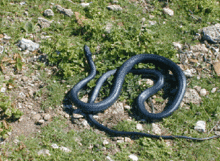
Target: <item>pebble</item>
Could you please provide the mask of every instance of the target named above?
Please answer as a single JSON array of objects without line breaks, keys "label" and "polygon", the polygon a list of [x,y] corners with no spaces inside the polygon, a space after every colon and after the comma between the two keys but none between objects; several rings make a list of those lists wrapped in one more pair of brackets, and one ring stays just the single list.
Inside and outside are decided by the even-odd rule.
[{"label": "pebble", "polygon": [[155,21],[150,21],[149,19],[148,24],[151,26],[156,25],[157,22]]},{"label": "pebble", "polygon": [[38,17],[38,23],[41,27],[42,28],[46,28],[50,27],[50,26],[52,22],[52,21],[47,20],[47,19],[40,17]]},{"label": "pebble", "polygon": [[50,146],[54,149],[58,149],[60,147],[56,144],[53,144]]},{"label": "pebble", "polygon": [[103,145],[106,145],[110,143],[106,140],[104,140],[103,143]]},{"label": "pebble", "polygon": [[183,71],[186,77],[190,78],[193,77],[192,71],[190,69],[186,69],[188,70]]},{"label": "pebble", "polygon": [[41,115],[40,114],[36,114],[31,118],[36,122],[37,122],[41,119]]},{"label": "pebble", "polygon": [[205,96],[207,93],[206,89],[201,89],[200,94],[200,96]]},{"label": "pebble", "polygon": [[54,12],[50,9],[46,9],[44,12],[44,16],[51,17],[55,16],[54,15]]},{"label": "pebble", "polygon": [[72,151],[68,148],[61,146],[60,149],[61,150],[68,153],[69,152],[70,152]]},{"label": "pebble", "polygon": [[10,40],[11,38],[11,37],[4,33],[4,38],[2,39],[6,40]]},{"label": "pebble", "polygon": [[198,93],[195,89],[191,89],[189,88],[185,90],[187,91],[186,92],[184,96],[183,101],[185,103],[189,103],[200,104],[201,100],[201,98]]},{"label": "pebble", "polygon": [[87,7],[91,4],[89,3],[81,3],[80,5],[83,7]]},{"label": "pebble", "polygon": [[78,118],[83,118],[84,116],[80,114],[77,114],[73,113],[72,117],[73,115],[73,118],[80,119]]},{"label": "pebble", "polygon": [[50,114],[43,114],[43,117],[45,121],[47,121],[51,119],[51,118]]},{"label": "pebble", "polygon": [[41,125],[44,124],[45,121],[43,119],[39,119],[41,120],[38,120],[37,124]]},{"label": "pebble", "polygon": [[138,161],[138,157],[135,155],[134,154],[130,154],[129,157],[132,161]]},{"label": "pebble", "polygon": [[211,26],[205,27],[202,29],[203,35],[203,39],[204,39],[213,43],[218,43],[220,40],[220,35],[219,37],[220,33],[220,24],[218,23],[216,24]]},{"label": "pebble", "polygon": [[220,62],[217,62],[213,64],[213,67],[217,75],[220,76]]},{"label": "pebble", "polygon": [[158,125],[158,124],[152,123],[152,132],[158,135],[162,135],[160,134],[162,133],[160,128]]},{"label": "pebble", "polygon": [[0,54],[2,54],[4,50],[4,47],[2,46],[0,46]]},{"label": "pebble", "polygon": [[39,48],[39,44],[38,43],[34,43],[33,41],[26,39],[22,38],[19,42],[18,45],[22,50],[26,50],[33,51],[38,49]]},{"label": "pebble", "polygon": [[200,132],[206,132],[206,123],[207,122],[203,121],[199,120],[201,121],[197,121],[196,126],[195,125],[194,129]]},{"label": "pebble", "polygon": [[137,129],[141,131],[143,131],[144,130],[142,124],[137,124],[136,126],[136,130]]},{"label": "pebble", "polygon": [[217,89],[218,88],[212,88],[211,93],[215,93]]},{"label": "pebble", "polygon": [[127,105],[126,105],[123,107],[127,110],[130,110],[131,108],[131,106]]},{"label": "pebble", "polygon": [[1,90],[2,93],[5,93],[7,88],[6,87],[2,87]]},{"label": "pebble", "polygon": [[73,14],[73,11],[71,9],[67,9],[63,8],[59,5],[56,5],[57,10],[64,14],[65,15],[69,16],[70,18]]},{"label": "pebble", "polygon": [[108,156],[105,158],[109,161],[115,161],[111,159],[110,156]]},{"label": "pebble", "polygon": [[118,5],[111,5],[107,6],[107,9],[115,11],[122,11],[122,7],[121,7]]},{"label": "pebble", "polygon": [[45,149],[41,149],[43,150],[38,151],[38,155],[41,155],[46,156],[46,155],[50,156],[51,154],[50,155],[49,150]]},{"label": "pebble", "polygon": [[107,23],[105,28],[105,32],[108,33],[110,33],[113,26],[113,24],[111,23]]},{"label": "pebble", "polygon": [[82,124],[84,127],[88,127],[89,125],[87,121],[88,120],[84,120],[83,119]]},{"label": "pebble", "polygon": [[178,49],[182,49],[182,44],[181,44],[178,42],[173,42],[173,46]]},{"label": "pebble", "polygon": [[170,15],[168,16],[173,16],[174,15],[174,11],[169,8],[163,8],[164,13]]}]

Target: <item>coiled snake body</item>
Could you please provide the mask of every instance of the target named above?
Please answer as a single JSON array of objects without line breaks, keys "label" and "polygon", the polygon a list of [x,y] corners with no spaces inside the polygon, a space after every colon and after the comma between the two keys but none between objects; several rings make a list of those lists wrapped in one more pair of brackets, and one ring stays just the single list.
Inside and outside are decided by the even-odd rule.
[{"label": "coiled snake body", "polygon": [[[157,80],[154,86],[145,90],[138,96],[137,101],[137,105],[138,109],[143,116],[148,120],[156,120],[164,118],[169,116],[176,110],[177,110],[184,96],[186,87],[186,79],[184,74],[180,67],[170,60],[161,56],[150,54],[141,54],[134,56],[129,59],[117,70],[111,70],[106,73],[98,80],[97,85],[93,91],[90,99],[87,104],[78,99],[78,92],[91,80],[95,77],[96,73],[96,68],[94,63],[92,59],[92,55],[90,51],[88,46],[85,45],[84,49],[86,56],[88,62],[90,66],[90,75],[78,83],[71,89],[70,94],[71,101],[85,113],[86,113],[90,122],[100,129],[108,133],[115,135],[132,136],[136,135],[139,136],[143,136],[155,138],[171,139],[178,138],[182,138],[196,140],[205,140],[217,137],[217,136],[210,137],[206,138],[195,138],[184,136],[170,136],[154,135],[146,133],[136,132],[132,132],[118,131],[110,129],[106,127],[98,122],[93,118],[93,114],[103,111],[112,105],[116,101],[119,96],[122,86],[125,77],[127,73],[131,72],[135,74],[143,74],[149,78],[153,78]],[[171,104],[168,105],[163,112],[155,114],[156,113],[149,113],[145,108],[144,104],[145,100],[158,91],[164,86],[164,75],[160,71],[149,69],[132,69],[134,65],[139,63],[152,63],[156,66],[166,71],[170,70],[175,78],[176,82],[177,90]],[[98,95],[100,88],[107,78],[116,73],[115,81],[110,94],[107,98],[100,102],[94,104],[94,102]]]}]

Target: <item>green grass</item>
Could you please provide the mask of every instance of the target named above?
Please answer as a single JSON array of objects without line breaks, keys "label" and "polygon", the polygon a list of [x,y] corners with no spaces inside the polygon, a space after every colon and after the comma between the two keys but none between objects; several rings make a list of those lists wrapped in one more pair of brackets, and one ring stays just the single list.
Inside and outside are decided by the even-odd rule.
[{"label": "green grass", "polygon": [[[23,0],[2,0],[0,3],[0,34],[5,33],[11,37],[9,49],[12,52],[4,52],[3,56],[10,56],[15,53],[19,53],[23,58],[22,52],[17,49],[16,42],[22,38],[32,39],[29,34],[33,34],[36,40],[40,39],[42,32],[45,32],[47,36],[51,36],[51,40],[41,40],[41,51],[49,56],[49,66],[54,65],[58,67],[57,73],[49,77],[43,69],[47,67],[44,63],[40,63],[35,68],[39,70],[41,78],[45,85],[35,93],[35,97],[44,97],[45,100],[42,105],[42,109],[59,106],[64,98],[65,91],[69,90],[68,84],[72,86],[80,80],[88,75],[89,67],[86,61],[83,50],[84,44],[87,44],[96,57],[95,62],[98,71],[97,78],[107,71],[119,67],[129,58],[137,54],[146,53],[158,54],[166,57],[178,63],[178,61],[175,56],[177,52],[172,45],[173,42],[187,43],[192,45],[200,42],[194,39],[196,33],[203,27],[220,22],[219,16],[220,12],[218,1],[200,0],[170,0],[166,5],[165,1],[149,1],[148,4],[154,6],[154,11],[148,11],[144,10],[144,3],[136,4],[128,0],[119,0],[119,5],[124,9],[118,12],[110,11],[105,7],[112,1],[93,0],[89,8],[83,8],[78,5],[66,1],[56,0],[47,1],[41,0],[27,0],[25,5],[18,5]],[[110,156],[114,160],[129,160],[128,155],[135,154],[141,160],[220,160],[219,153],[219,139],[197,142],[178,139],[171,141],[171,146],[167,146],[165,140],[161,139],[141,138],[128,142],[115,144],[113,140],[107,145],[103,146],[101,138],[107,138],[111,141],[111,137],[106,134],[97,134],[91,129],[86,129],[82,131],[68,130],[65,119],[55,118],[51,123],[41,129],[40,133],[31,138],[26,138],[19,135],[20,144],[9,143],[5,145],[1,145],[1,159],[7,160],[106,160],[106,156]],[[191,104],[189,109],[180,108],[171,116],[160,122],[161,126],[174,135],[185,135],[195,137],[203,137],[212,136],[214,132],[208,133],[215,125],[219,121],[220,113],[220,92],[211,93],[206,97],[202,97],[203,102],[200,106]],[[126,78],[120,100],[124,100],[131,105],[138,94],[147,87],[138,85],[139,76],[129,74]],[[196,85],[206,89],[210,92],[212,88],[220,86],[219,78],[215,74],[214,77],[202,78],[198,81],[195,77],[191,78],[191,82],[188,87],[192,88]],[[37,21],[37,17],[43,17],[43,11],[51,7],[55,14],[54,18],[46,18],[54,21],[49,28],[38,30]],[[65,8],[69,8],[86,18],[81,26],[78,22],[74,14],[71,18],[59,13],[50,3],[58,4]],[[133,120],[120,122],[114,128],[121,130],[134,130],[137,123]],[[198,133],[193,129],[195,124],[198,120],[204,120],[207,124],[207,133]],[[112,82],[112,77],[107,82],[105,88],[102,88],[100,96],[106,97],[110,91],[109,88]],[[51,147],[52,143],[72,149],[70,153],[66,153]],[[174,12],[174,16],[164,15],[162,7],[168,5]],[[49,149],[51,156],[38,156],[37,152],[42,149]],[[88,89],[82,91],[81,95],[91,92],[91,88],[96,85],[94,80],[88,84]],[[156,25],[144,27],[142,25],[142,18],[146,18],[144,24],[148,24],[148,20],[157,21]],[[110,22],[113,26],[110,33],[105,33],[105,25]],[[27,8],[30,20],[23,14]],[[1,73],[0,83],[5,82]],[[72,1],[79,4],[80,0]],[[140,63],[139,67],[146,67]],[[80,145],[76,139],[81,140]],[[119,150],[113,154],[114,149]],[[164,101],[158,98],[158,102]],[[3,57],[1,54],[0,63]],[[29,76],[30,72],[25,74]],[[92,149],[88,148],[92,145]],[[102,150],[105,146],[106,150]],[[155,18],[150,19],[150,16]],[[14,5],[8,3],[15,3]]]}]

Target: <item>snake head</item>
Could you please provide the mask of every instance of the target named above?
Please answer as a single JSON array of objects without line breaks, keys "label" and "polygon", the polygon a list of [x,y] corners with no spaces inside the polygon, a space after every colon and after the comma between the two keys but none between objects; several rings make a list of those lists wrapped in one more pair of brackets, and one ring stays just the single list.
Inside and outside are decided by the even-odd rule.
[{"label": "snake head", "polygon": [[89,48],[86,44],[84,47],[84,50],[87,57],[91,57],[92,55],[92,53],[91,53]]}]

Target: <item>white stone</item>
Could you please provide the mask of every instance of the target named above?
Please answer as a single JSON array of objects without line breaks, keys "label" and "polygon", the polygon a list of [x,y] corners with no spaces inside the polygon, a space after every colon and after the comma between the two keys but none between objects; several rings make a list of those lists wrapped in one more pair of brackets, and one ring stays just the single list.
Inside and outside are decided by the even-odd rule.
[{"label": "white stone", "polygon": [[16,145],[17,144],[20,142],[18,139],[14,139],[13,141]]},{"label": "white stone", "polygon": [[191,70],[188,69],[184,71],[185,76],[191,78],[193,75]]},{"label": "white stone", "polygon": [[73,118],[78,118],[76,119],[80,118],[83,118],[84,116],[80,114],[77,114],[73,113]]},{"label": "white stone", "polygon": [[51,118],[50,114],[44,114],[43,116],[44,120],[48,121],[48,120],[52,119]]},{"label": "white stone", "polygon": [[206,123],[207,122],[203,121],[199,120],[201,121],[197,121],[196,126],[195,125],[194,129],[200,132],[206,132]]},{"label": "white stone", "polygon": [[215,93],[217,89],[218,88],[213,88],[211,91],[211,93]]},{"label": "white stone", "polygon": [[109,161],[115,161],[111,159],[110,156],[108,156],[105,158]]},{"label": "white stone", "polygon": [[136,126],[136,130],[137,129],[141,131],[143,131],[144,130],[142,124],[137,124]]},{"label": "white stone", "polygon": [[175,48],[182,49],[182,44],[181,44],[178,42],[173,42],[173,45]]},{"label": "white stone", "polygon": [[80,5],[83,7],[87,7],[91,4],[89,3],[81,3]]},{"label": "white stone", "polygon": [[33,41],[26,39],[22,38],[19,42],[18,45],[22,50],[26,50],[33,51],[38,49],[39,48],[39,44],[33,42]]},{"label": "white stone", "polygon": [[131,108],[131,106],[127,105],[125,105],[124,108],[128,110],[132,109]]},{"label": "white stone", "polygon": [[38,151],[38,155],[43,155],[43,156],[47,155],[50,156],[51,154],[50,155],[49,150],[45,149],[41,149],[43,150]]},{"label": "white stone", "polygon": [[150,26],[156,25],[157,22],[155,21],[151,21],[149,20],[148,22]]},{"label": "white stone", "polygon": [[40,119],[37,123],[41,125],[44,124],[45,121],[42,119]]},{"label": "white stone", "polygon": [[162,133],[160,128],[158,125],[158,124],[152,123],[152,132],[158,135],[162,135],[160,134]]},{"label": "white stone", "polygon": [[89,125],[87,121],[88,120],[84,120],[83,119],[82,124],[84,127],[88,127]]},{"label": "white stone", "polygon": [[44,18],[40,17],[38,17],[38,23],[41,27],[42,28],[47,28],[51,26],[49,25],[53,22],[51,21],[50,21]]},{"label": "white stone", "polygon": [[50,146],[54,149],[58,149],[60,147],[56,144],[53,144]]},{"label": "white stone", "polygon": [[134,154],[130,154],[129,157],[132,161],[138,161],[138,157],[135,155]]},{"label": "white stone", "polygon": [[0,54],[2,54],[4,50],[4,47],[2,46],[0,46]]},{"label": "white stone", "polygon": [[163,8],[164,13],[168,14],[169,16],[173,16],[174,15],[174,11],[169,8]]},{"label": "white stone", "polygon": [[106,7],[108,8],[106,9],[109,9],[115,11],[121,11],[122,9],[123,8],[118,5],[110,5]]},{"label": "white stone", "polygon": [[2,93],[5,93],[6,91],[6,87],[2,87],[1,90]]},{"label": "white stone", "polygon": [[4,38],[2,39],[6,40],[10,40],[11,38],[11,37],[4,33]]},{"label": "white stone", "polygon": [[110,143],[106,140],[104,140],[103,143],[103,145],[106,145]]},{"label": "white stone", "polygon": [[50,9],[46,9],[44,12],[44,16],[50,17],[51,15],[51,17],[54,16],[54,12]]},{"label": "white stone", "polygon": [[65,147],[61,146],[60,149],[61,150],[65,152],[71,152],[71,150]]},{"label": "white stone", "polygon": [[206,89],[201,89],[200,92],[200,96],[205,96],[207,93]]}]

